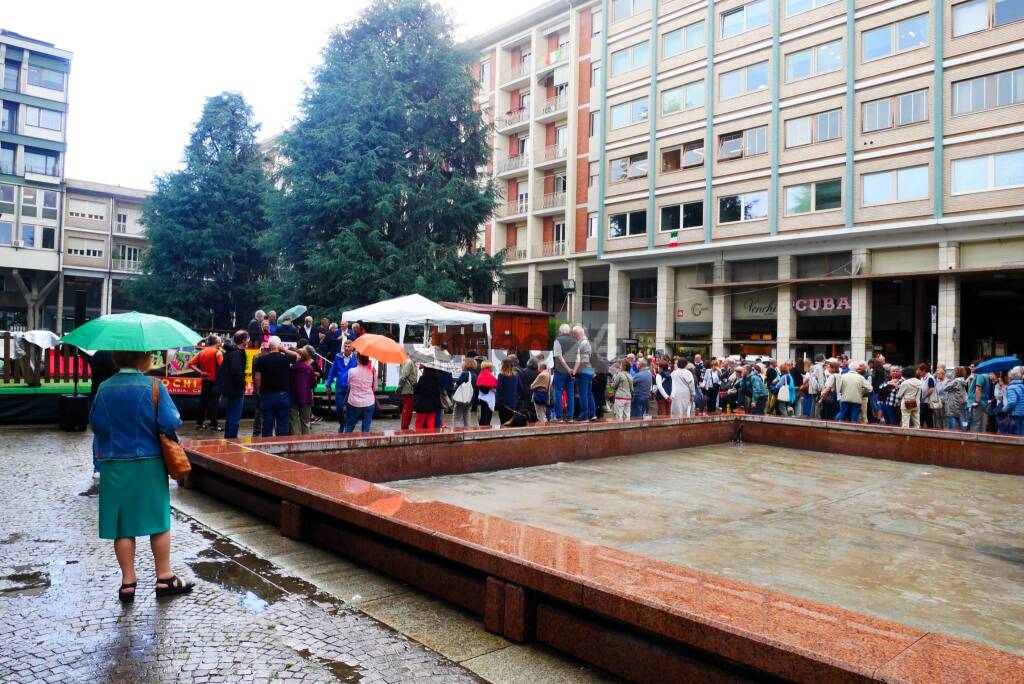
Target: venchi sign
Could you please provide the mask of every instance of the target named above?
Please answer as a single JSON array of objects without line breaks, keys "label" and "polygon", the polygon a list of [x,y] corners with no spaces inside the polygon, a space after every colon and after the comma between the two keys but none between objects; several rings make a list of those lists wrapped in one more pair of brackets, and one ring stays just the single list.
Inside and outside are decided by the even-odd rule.
[{"label": "venchi sign", "polygon": [[851,308],[848,297],[844,296],[836,297],[808,298],[798,299],[794,301],[794,308],[797,312],[814,311],[831,311],[850,310]]}]

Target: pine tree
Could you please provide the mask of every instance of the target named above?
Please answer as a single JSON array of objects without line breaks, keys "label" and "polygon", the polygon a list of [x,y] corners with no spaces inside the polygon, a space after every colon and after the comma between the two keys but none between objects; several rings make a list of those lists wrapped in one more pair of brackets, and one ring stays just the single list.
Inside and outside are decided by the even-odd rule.
[{"label": "pine tree", "polygon": [[495,185],[481,173],[489,157],[489,129],[474,102],[477,84],[469,72],[474,53],[457,45],[450,20],[438,6],[426,0],[377,0],[356,21],[332,34],[302,102],[298,123],[282,137],[281,149],[285,159],[281,219],[290,229],[274,236],[289,293],[317,310],[334,310],[415,292],[436,300],[488,296],[502,276],[502,260],[474,248],[479,226],[494,207]]},{"label": "pine tree", "polygon": [[126,283],[129,301],[137,310],[168,315],[195,326],[227,328],[246,324],[258,304],[260,281],[267,277],[266,262],[259,248],[259,241],[269,228],[268,207],[274,191],[265,171],[263,157],[255,140],[259,126],[253,122],[252,110],[239,93],[226,92],[208,99],[185,149],[184,168],[155,179],[156,191],[144,209],[142,219],[150,245],[143,263],[143,275]]}]

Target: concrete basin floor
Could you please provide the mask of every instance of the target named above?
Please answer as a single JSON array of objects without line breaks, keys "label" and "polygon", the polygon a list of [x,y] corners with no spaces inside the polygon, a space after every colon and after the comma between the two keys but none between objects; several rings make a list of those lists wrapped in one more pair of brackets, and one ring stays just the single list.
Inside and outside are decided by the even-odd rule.
[{"label": "concrete basin floor", "polygon": [[1024,478],[769,446],[722,444],[709,446],[500,471],[399,481],[387,484],[418,499],[442,501],[824,603],[1024,654]]}]

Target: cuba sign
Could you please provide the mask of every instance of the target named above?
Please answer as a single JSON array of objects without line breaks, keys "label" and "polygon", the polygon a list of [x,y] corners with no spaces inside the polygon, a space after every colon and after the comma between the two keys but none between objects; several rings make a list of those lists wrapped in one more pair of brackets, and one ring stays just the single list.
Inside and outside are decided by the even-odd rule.
[{"label": "cuba sign", "polygon": [[849,311],[851,308],[848,297],[844,296],[837,297],[805,298],[795,300],[793,305],[796,312],[842,311]]}]

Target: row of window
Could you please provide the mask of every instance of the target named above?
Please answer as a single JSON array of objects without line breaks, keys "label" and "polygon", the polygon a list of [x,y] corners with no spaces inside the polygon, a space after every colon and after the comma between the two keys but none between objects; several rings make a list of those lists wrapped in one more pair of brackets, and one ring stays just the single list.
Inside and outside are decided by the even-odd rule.
[{"label": "row of window", "polygon": [[[26,106],[26,125],[56,131],[62,130],[63,114],[59,111],[32,106]],[[17,132],[17,120],[19,105],[13,102],[4,102],[0,112],[0,131],[13,134]]]},{"label": "row of window", "polygon": [[[952,111],[954,115],[970,114],[1006,106],[1024,103],[1024,67],[994,74],[957,81],[952,84]],[[927,89],[868,101],[862,104],[862,132],[866,133],[928,121]],[[704,106],[704,82],[701,80],[662,91],[661,114],[667,115]],[[612,106],[611,129],[618,129],[648,120],[648,96]],[[787,148],[809,143],[810,123],[798,125],[805,126],[808,133],[802,136],[789,136],[790,125],[787,120],[787,140],[801,140],[802,142],[787,142]],[[728,87],[730,93],[748,83],[753,83],[759,88],[760,81],[746,76]],[[835,136],[821,138],[825,140],[839,137],[837,120]],[[752,67],[747,67],[743,70],[749,74]],[[768,63],[762,63],[766,72]]]},{"label": "row of window", "polygon": [[[952,161],[952,194],[964,194],[994,190],[1024,188],[1024,149],[959,159]],[[861,178],[861,204],[866,207],[927,199],[930,193],[928,164],[863,174]],[[842,179],[828,179],[783,187],[784,215],[789,216],[842,209]],[[766,219],[768,214],[768,191],[761,190],[718,197],[718,225]],[[703,200],[661,207],[660,231],[668,231],[701,227],[703,223]],[[647,234],[647,211],[632,211],[609,214],[609,237],[614,238]]]},{"label": "row of window", "polygon": [[[26,217],[35,217],[55,221],[58,217],[58,207],[59,193],[55,191],[43,190],[27,187],[22,187],[21,216]],[[16,186],[7,184],[0,184],[0,214],[15,214],[15,198]]]},{"label": "row of window", "polygon": [[[34,173],[51,176],[58,176],[60,155],[58,152],[29,147],[25,147],[23,155],[25,173]],[[15,174],[15,148],[14,144],[2,143],[0,147],[0,173],[11,175]]]},{"label": "row of window", "polygon": [[[65,88],[65,74],[60,71],[34,65],[28,65],[28,83],[33,86],[63,92]],[[19,92],[21,63],[8,60],[4,62],[3,89],[14,92]]]},{"label": "row of window", "polygon": [[[56,228],[48,226],[39,226],[31,224],[22,223],[20,233],[19,246],[32,248],[55,249]],[[14,223],[6,221],[0,221],[0,245],[10,246],[15,243]]]}]

